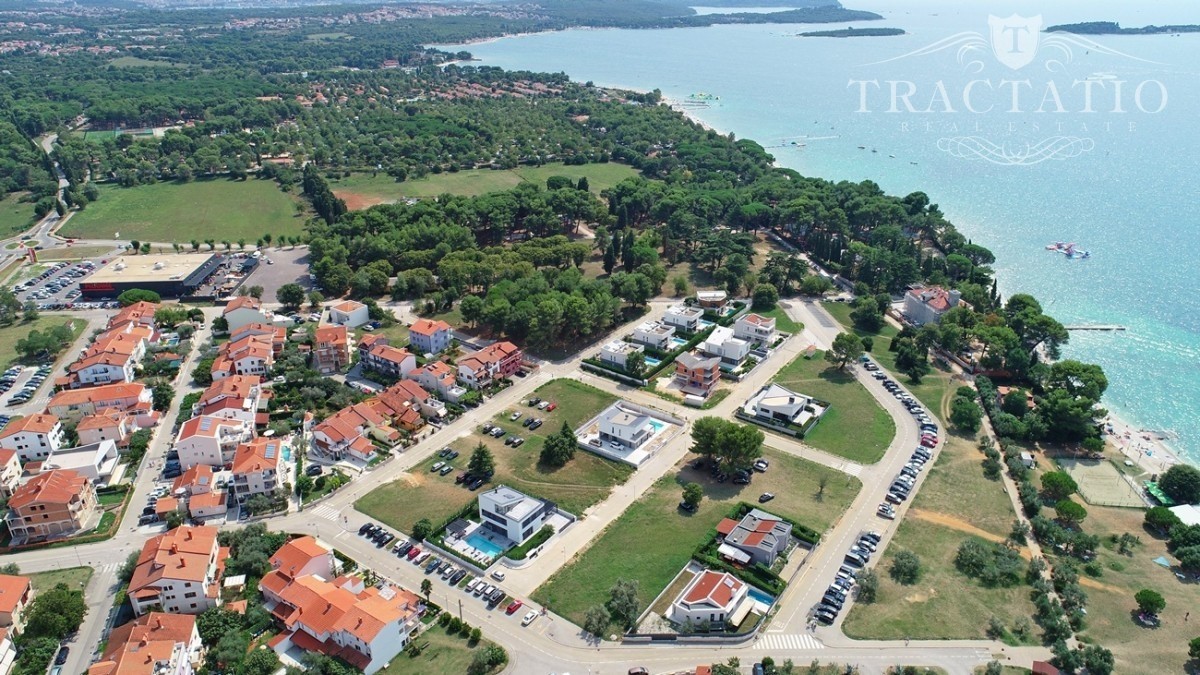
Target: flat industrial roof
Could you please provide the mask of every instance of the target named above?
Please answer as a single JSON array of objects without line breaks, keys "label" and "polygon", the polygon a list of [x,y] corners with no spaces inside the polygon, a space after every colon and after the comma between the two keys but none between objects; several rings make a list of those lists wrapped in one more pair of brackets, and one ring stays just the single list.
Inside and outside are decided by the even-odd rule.
[{"label": "flat industrial roof", "polygon": [[185,280],[215,255],[211,253],[200,254],[178,254],[119,256],[109,262],[85,280],[89,283],[109,283],[155,281]]}]

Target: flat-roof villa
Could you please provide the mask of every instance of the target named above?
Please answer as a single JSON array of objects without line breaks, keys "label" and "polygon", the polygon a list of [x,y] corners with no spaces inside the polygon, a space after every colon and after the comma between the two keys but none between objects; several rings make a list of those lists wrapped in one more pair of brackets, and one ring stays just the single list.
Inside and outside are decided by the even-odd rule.
[{"label": "flat-roof villa", "polygon": [[556,504],[550,501],[530,496],[507,486],[500,485],[482,493],[478,497],[479,522],[457,519],[447,526],[444,543],[449,548],[465,558],[473,561],[481,567],[487,567],[506,551],[525,542],[546,525],[550,525],[558,533],[573,521],[570,516],[560,512]]},{"label": "flat-roof villa", "polygon": [[811,397],[788,389],[778,384],[772,383],[763,387],[746,401],[738,413],[738,418],[787,431],[794,431],[801,435],[809,430],[828,409],[828,404],[817,401]]},{"label": "flat-roof villa", "polygon": [[663,351],[670,351],[686,344],[686,340],[674,336],[676,328],[661,321],[646,321],[635,328],[631,337],[632,342],[654,348]]},{"label": "flat-roof villa", "polygon": [[709,356],[718,357],[721,361],[720,366],[722,370],[729,371],[736,370],[743,362],[750,353],[751,345],[748,341],[736,337],[733,328],[718,326],[709,335],[707,339],[700,343],[699,351]]},{"label": "flat-roof villa", "polygon": [[662,412],[624,401],[617,401],[575,431],[581,447],[599,455],[635,466],[639,466],[651,457],[683,428],[683,421]]},{"label": "flat-roof villa", "polygon": [[643,353],[644,347],[640,345],[634,344],[618,339],[603,345],[599,354],[599,360],[604,363],[626,369],[629,356],[635,353]]},{"label": "flat-roof villa", "polygon": [[703,310],[697,307],[691,307],[684,305],[676,305],[667,309],[662,319],[663,323],[676,329],[691,333],[697,332],[708,326],[710,322],[703,320]]}]

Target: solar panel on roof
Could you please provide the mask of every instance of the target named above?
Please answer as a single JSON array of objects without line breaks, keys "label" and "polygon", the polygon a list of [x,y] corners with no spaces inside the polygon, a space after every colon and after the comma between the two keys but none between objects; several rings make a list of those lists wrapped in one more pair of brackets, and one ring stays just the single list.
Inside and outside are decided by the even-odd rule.
[{"label": "solar panel on roof", "polygon": [[204,431],[208,431],[211,427],[212,419],[206,417],[201,420],[200,425],[200,430]]},{"label": "solar panel on roof", "polygon": [[264,456],[268,459],[273,459],[275,455],[276,449],[276,444],[266,444],[265,449]]}]

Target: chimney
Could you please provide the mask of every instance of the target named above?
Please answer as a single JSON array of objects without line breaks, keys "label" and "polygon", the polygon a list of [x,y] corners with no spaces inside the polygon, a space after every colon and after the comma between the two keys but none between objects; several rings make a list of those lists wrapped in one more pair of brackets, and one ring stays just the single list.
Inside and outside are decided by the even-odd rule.
[{"label": "chimney", "polygon": [[171,554],[175,554],[178,553],[178,547],[176,543],[172,543],[169,550]]},{"label": "chimney", "polygon": [[161,621],[161,617],[156,617],[155,620],[155,630],[162,629],[163,626]]},{"label": "chimney", "polygon": [[187,541],[191,541],[192,539],[192,532],[191,528],[185,528],[185,540]]}]

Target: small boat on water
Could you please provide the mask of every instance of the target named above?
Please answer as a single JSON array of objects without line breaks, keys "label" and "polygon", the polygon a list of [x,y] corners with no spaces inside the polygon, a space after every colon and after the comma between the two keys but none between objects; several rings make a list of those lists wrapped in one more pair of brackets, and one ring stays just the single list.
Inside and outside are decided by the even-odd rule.
[{"label": "small boat on water", "polygon": [[702,102],[716,101],[720,100],[720,97],[706,92],[696,92],[688,96],[688,99],[692,101],[704,101]]},{"label": "small boat on water", "polygon": [[865,146],[860,145],[859,144],[858,149],[862,150],[865,149]]},{"label": "small boat on water", "polygon": [[1072,259],[1090,259],[1090,252],[1086,250],[1078,249],[1075,243],[1065,243],[1061,241],[1057,241],[1046,245],[1046,250],[1061,253],[1066,257]]}]

